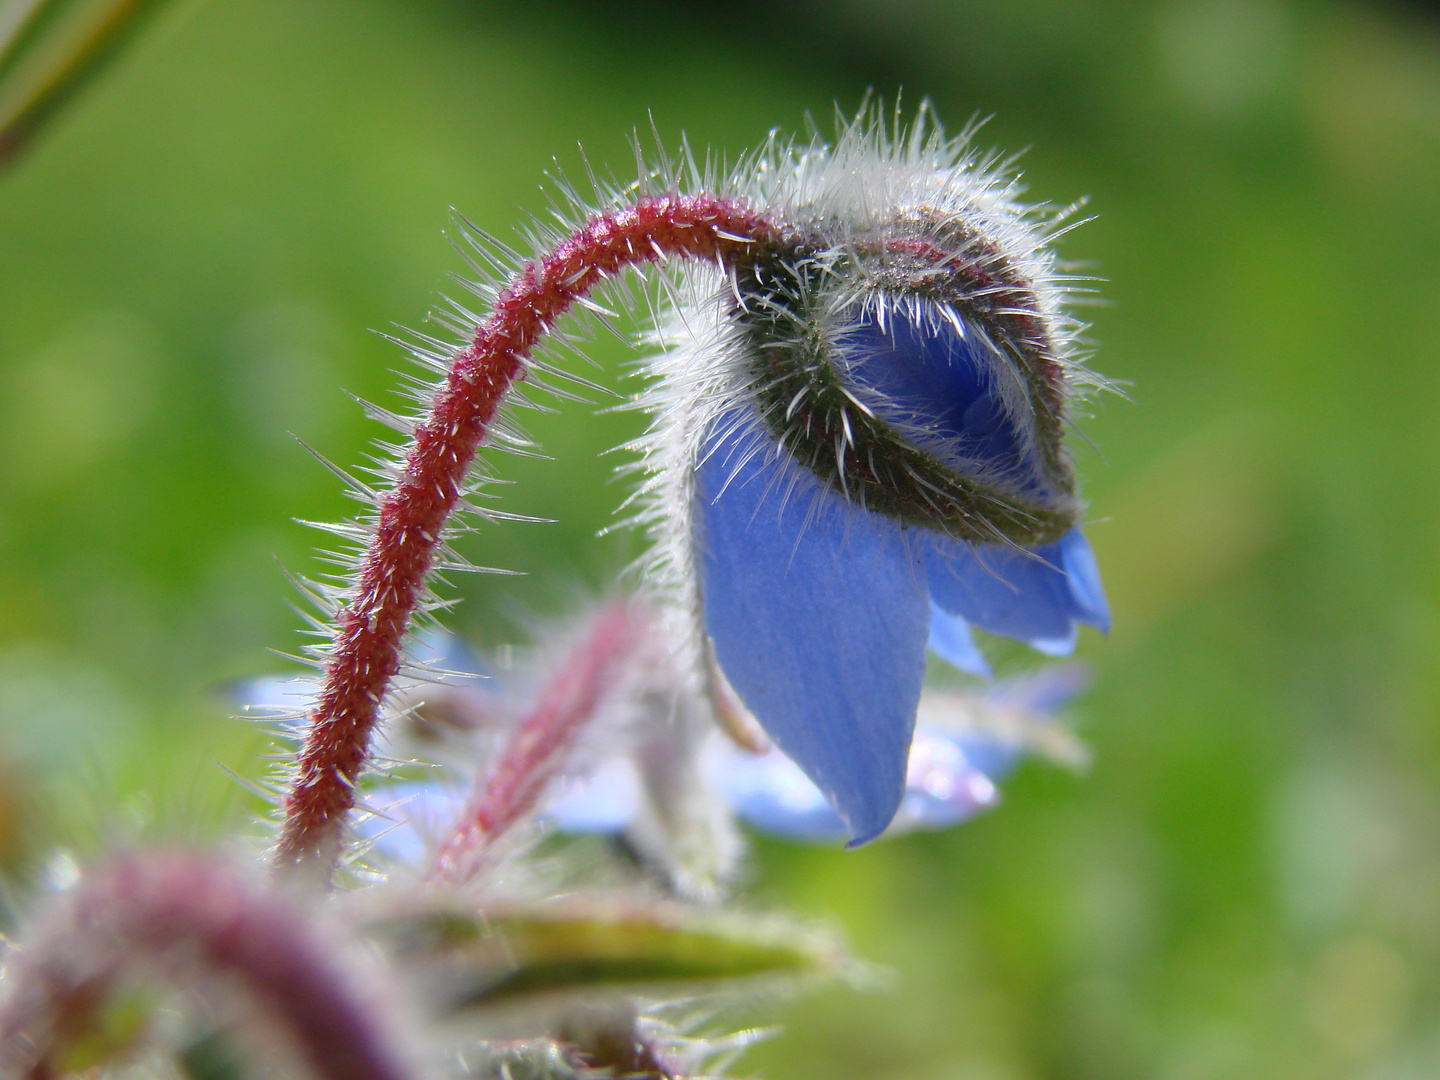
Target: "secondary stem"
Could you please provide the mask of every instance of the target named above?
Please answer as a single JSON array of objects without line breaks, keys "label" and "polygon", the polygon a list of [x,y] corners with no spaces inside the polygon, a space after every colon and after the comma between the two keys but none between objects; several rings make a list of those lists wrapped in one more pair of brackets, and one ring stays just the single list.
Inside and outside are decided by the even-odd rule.
[{"label": "secondary stem", "polygon": [[490,847],[533,808],[588,722],[592,720],[624,680],[626,672],[644,665],[635,655],[653,631],[650,612],[632,601],[620,600],[609,606],[588,626],[584,637],[574,645],[528,714],[519,723],[476,792],[448,841],[438,850],[433,876],[463,880]]}]

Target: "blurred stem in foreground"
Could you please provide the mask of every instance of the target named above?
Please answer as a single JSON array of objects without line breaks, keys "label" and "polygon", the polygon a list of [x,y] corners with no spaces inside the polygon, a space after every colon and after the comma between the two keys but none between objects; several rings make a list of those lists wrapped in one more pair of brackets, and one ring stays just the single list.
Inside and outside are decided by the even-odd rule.
[{"label": "blurred stem in foreground", "polygon": [[0,169],[10,165],[38,131],[85,81],[97,73],[133,36],[146,17],[167,0],[0,0]]}]

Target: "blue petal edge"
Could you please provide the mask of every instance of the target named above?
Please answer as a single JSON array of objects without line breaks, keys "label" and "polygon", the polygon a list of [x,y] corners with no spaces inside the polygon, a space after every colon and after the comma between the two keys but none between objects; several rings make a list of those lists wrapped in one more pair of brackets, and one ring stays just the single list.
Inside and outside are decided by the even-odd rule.
[{"label": "blue petal edge", "polygon": [[974,545],[941,537],[931,537],[926,557],[927,574],[933,601],[945,610],[987,631],[1023,641],[1049,655],[1066,655],[1074,648],[1078,621],[1109,631],[1109,615],[1094,556],[1083,534],[1076,528],[1054,543],[1024,550],[992,545]]},{"label": "blue petal edge", "polygon": [[990,678],[991,670],[986,660],[974,642],[969,626],[962,617],[950,614],[932,601],[928,646],[930,651],[958,669],[983,678]]},{"label": "blue petal edge", "polygon": [[883,833],[901,804],[931,621],[920,545],[896,523],[850,506],[788,460],[775,459],[768,440],[755,452],[754,436],[733,434],[742,421],[731,412],[711,429],[728,435],[708,438],[698,469],[695,514],[699,574],[706,628],[728,680],[773,740],[813,780],[845,822],[854,847]]},{"label": "blue petal edge", "polygon": [[796,841],[825,844],[845,841],[850,833],[844,822],[822,793],[795,763],[782,753],[774,751],[758,756],[745,751],[731,750],[723,760],[723,768],[717,770],[717,785],[728,803],[745,822],[762,832]]},{"label": "blue petal edge", "polygon": [[1108,634],[1111,627],[1111,618],[1097,562],[1088,541],[1079,529],[1073,529],[1059,542],[1063,552],[1063,560],[1077,619]]}]

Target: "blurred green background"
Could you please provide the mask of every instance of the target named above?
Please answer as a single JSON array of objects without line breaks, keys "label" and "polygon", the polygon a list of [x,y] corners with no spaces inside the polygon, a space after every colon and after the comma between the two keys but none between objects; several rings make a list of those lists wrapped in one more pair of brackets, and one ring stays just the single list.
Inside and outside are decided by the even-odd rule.
[{"label": "blurred green background", "polygon": [[[350,513],[336,482],[288,434],[351,466],[376,433],[341,389],[391,404],[401,353],[368,330],[423,322],[463,263],[442,238],[451,205],[501,236],[526,212],[545,212],[544,170],[582,173],[577,142],[601,171],[630,175],[633,126],[737,155],[768,132],[857,107],[865,90],[933,99],[950,126],[993,114],[979,142],[1018,151],[1034,198],[1065,203],[1087,194],[1097,218],[1064,241],[1063,255],[1098,266],[1108,305],[1089,310],[1101,371],[1132,386],[1100,404],[1081,460],[1116,632],[1082,642],[1097,679],[1078,710],[1097,762],[1085,778],[1031,765],[1007,786],[1002,810],[953,832],[883,843],[853,854],[759,842],[748,894],[836,920],[862,955],[894,971],[888,990],[829,992],[784,1011],[785,1034],[750,1053],[741,1068],[778,1078],[1416,1080],[1440,1075],[1440,139],[1440,24],[1423,7],[1301,0],[759,2],[701,5],[434,0],[186,0],[164,10],[0,178],[0,844],[18,877],[51,839],[82,853],[114,837],[215,835],[255,809],[214,762],[256,776],[265,740],[230,716],[226,686],[282,664],[265,650],[299,648],[280,563],[302,574],[322,571],[295,517],[326,520]],[[487,528],[469,553],[530,577],[466,581],[454,627],[491,646],[603,589],[637,549],[633,536],[594,537],[624,493],[598,452],[636,431],[637,420],[573,406],[528,423],[556,462],[502,460],[508,509],[559,522]],[[611,381],[634,353],[601,339],[592,352]]]}]

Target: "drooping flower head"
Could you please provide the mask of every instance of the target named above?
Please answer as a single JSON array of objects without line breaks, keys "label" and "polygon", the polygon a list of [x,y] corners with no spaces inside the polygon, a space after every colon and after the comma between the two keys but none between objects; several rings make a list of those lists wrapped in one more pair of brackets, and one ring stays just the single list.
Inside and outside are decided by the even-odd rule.
[{"label": "drooping flower head", "polygon": [[693,625],[697,657],[722,715],[730,691],[830,800],[857,844],[882,833],[900,806],[928,648],[965,670],[986,671],[970,627],[1019,639],[1050,655],[1069,652],[1080,622],[1107,628],[1108,614],[1092,554],[1078,526],[1083,511],[1063,434],[1076,396],[1098,383],[1077,358],[1074,323],[1061,309],[1069,286],[1048,246],[1064,213],[1020,204],[1016,179],[1002,164],[972,154],[966,137],[949,139],[923,113],[909,133],[889,132],[866,115],[843,128],[836,144],[772,145],[734,175],[735,195],[763,208],[778,238],[758,243],[726,273],[686,273],[684,298],[661,328],[660,382],[646,401],[658,417],[645,442],[649,517],[659,539],[654,568]]},{"label": "drooping flower head", "polygon": [[418,333],[411,352],[442,381],[420,387],[421,416],[370,410],[410,440],[378,471],[384,490],[353,480],[351,491],[374,511],[335,531],[358,542],[353,574],[336,585],[303,586],[323,615],[315,658],[325,672],[283,800],[276,864],[329,873],[384,706],[406,670],[403,641],[413,618],[444,604],[428,592],[436,568],[463,565],[445,538],[456,512],[495,516],[472,502],[474,457],[486,444],[516,440],[502,414],[517,385],[557,371],[542,355],[563,317],[609,281],[651,263],[671,266],[659,279],[675,301],[658,334],[667,351],[653,364],[655,423],[642,448],[651,479],[641,495],[659,538],[650,576],[686,631],[688,664],[720,720],[738,732],[752,716],[831,801],[857,843],[881,833],[899,806],[927,646],[963,669],[985,671],[972,625],[1060,654],[1072,648],[1080,621],[1103,627],[1108,619],[1093,559],[1076,525],[1082,513],[1062,435],[1076,395],[1096,382],[1079,362],[1062,302],[1068,286],[1047,246],[1065,213],[1019,204],[1017,185],[1003,164],[971,155],[965,138],[948,140],[923,110],[910,133],[888,132],[867,110],[831,144],[771,142],[724,179],[703,175],[688,154],[589,206],[572,192],[575,219],[560,230],[537,228],[529,258],[465,225],[483,279],[467,283],[489,311],[436,316],[466,340],[454,347]]}]

